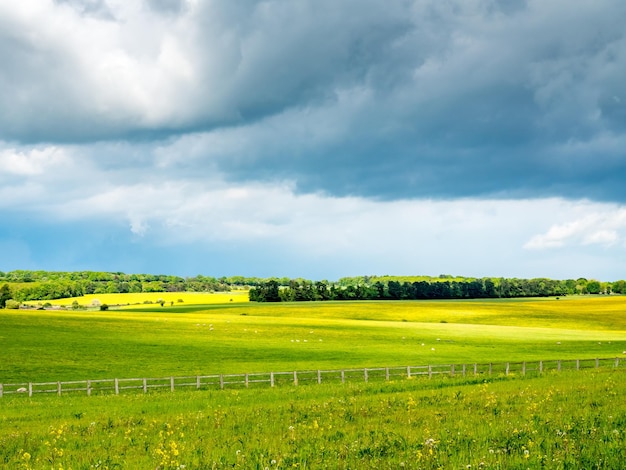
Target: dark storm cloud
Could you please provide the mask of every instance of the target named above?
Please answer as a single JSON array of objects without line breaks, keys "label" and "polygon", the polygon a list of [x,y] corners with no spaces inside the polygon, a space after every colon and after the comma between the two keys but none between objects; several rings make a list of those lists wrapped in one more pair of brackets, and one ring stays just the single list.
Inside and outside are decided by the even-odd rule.
[{"label": "dark storm cloud", "polygon": [[[57,22],[45,23],[46,16],[0,15],[0,84],[0,139],[25,143],[103,140],[152,141],[162,148],[192,132],[206,137],[203,146],[187,149],[179,142],[177,164],[199,174],[218,167],[228,179],[241,181],[289,179],[303,192],[323,191],[337,195],[353,194],[382,199],[422,197],[449,198],[464,196],[529,197],[554,196],[626,202],[626,97],[626,3],[618,0],[572,3],[568,1],[353,1],[217,1],[192,3],[170,0],[152,0],[115,8],[105,2],[89,2],[75,19],[65,10],[52,12]],[[112,11],[108,20],[91,19],[88,27],[80,17],[90,11]],[[58,37],[59,23],[71,26],[66,40]]]}]

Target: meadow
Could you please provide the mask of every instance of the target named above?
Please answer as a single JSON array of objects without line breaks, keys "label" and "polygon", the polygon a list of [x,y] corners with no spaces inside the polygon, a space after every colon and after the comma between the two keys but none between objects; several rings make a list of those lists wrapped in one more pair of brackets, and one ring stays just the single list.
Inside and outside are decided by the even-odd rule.
[{"label": "meadow", "polygon": [[[618,468],[626,460],[623,429],[626,423],[625,368],[606,368],[540,374],[418,378],[332,384],[206,390],[130,392],[89,396],[78,392],[61,395],[6,395],[0,398],[0,468],[46,469],[137,468],[179,469],[207,468]],[[460,301],[339,302],[256,304],[246,302],[145,304],[110,310],[0,310],[0,341],[3,346],[0,383],[135,377],[161,377],[200,374],[375,367],[411,365],[619,357],[626,360],[626,298],[619,295],[568,298]]]},{"label": "meadow", "polygon": [[596,369],[526,378],[520,377],[404,379],[398,381],[362,384],[287,386],[275,388],[92,396],[76,395],[63,396],[3,397],[0,419],[0,467],[15,469],[211,469],[233,468],[248,469],[324,468],[339,469],[527,469],[619,469],[626,460],[626,405],[625,370]]},{"label": "meadow", "polygon": [[0,310],[0,340],[5,348],[0,366],[0,383],[182,375],[360,367],[374,367],[483,362],[589,358],[621,356],[626,349],[626,296],[563,299],[466,301],[332,302],[263,304],[230,302],[223,304],[195,305],[188,303],[161,306],[157,303],[107,311]]}]

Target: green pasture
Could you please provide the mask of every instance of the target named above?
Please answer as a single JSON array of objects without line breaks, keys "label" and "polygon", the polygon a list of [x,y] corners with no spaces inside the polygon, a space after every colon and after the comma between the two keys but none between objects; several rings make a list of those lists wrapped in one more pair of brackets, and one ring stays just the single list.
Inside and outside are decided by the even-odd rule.
[{"label": "green pasture", "polygon": [[0,310],[0,344],[4,347],[0,367],[0,383],[82,380],[121,377],[155,377],[204,374],[461,363],[613,357],[626,357],[626,296],[597,296],[560,299],[461,301],[330,302],[265,304],[230,302],[219,304],[193,305],[189,302],[160,305],[151,304],[107,311]]},{"label": "green pasture", "polygon": [[291,386],[257,389],[136,393],[94,396],[76,395],[5,396],[0,401],[0,468],[31,470],[144,469],[291,469],[296,468],[369,469],[621,469],[626,459],[626,369],[608,369],[543,374],[539,377],[423,378],[371,383]]}]

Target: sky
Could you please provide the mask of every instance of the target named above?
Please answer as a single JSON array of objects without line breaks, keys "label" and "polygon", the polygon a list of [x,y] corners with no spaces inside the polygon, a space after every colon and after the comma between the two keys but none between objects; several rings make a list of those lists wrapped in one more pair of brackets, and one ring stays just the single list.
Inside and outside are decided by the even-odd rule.
[{"label": "sky", "polygon": [[255,0],[0,0],[0,270],[105,271],[181,275],[287,277],[335,280],[346,275],[451,275],[565,279],[583,277],[613,282],[626,276],[626,4],[621,0]]}]

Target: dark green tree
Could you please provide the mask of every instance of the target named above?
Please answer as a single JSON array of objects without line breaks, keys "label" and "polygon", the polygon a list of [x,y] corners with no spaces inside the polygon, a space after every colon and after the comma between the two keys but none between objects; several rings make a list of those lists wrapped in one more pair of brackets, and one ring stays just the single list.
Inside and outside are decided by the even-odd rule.
[{"label": "dark green tree", "polygon": [[0,308],[5,308],[6,304],[6,302],[12,298],[10,289],[8,284],[5,283],[1,288],[0,286]]}]

